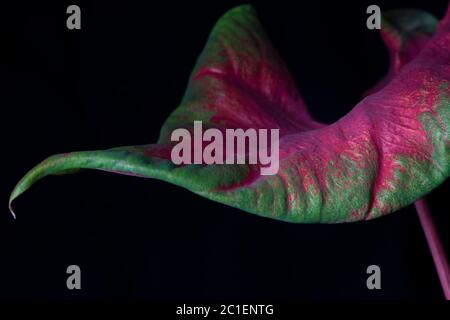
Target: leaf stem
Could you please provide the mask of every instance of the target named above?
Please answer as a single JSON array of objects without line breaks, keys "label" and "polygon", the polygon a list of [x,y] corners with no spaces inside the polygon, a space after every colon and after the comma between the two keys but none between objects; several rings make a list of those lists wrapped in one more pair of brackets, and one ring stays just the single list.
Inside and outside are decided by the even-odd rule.
[{"label": "leaf stem", "polygon": [[448,262],[445,253],[444,249],[440,240],[438,232],[432,218],[431,213],[427,204],[424,198],[422,198],[415,202],[415,207],[420,220],[420,222],[430,249],[436,270],[438,274],[442,289],[446,300],[450,300],[450,275]]}]

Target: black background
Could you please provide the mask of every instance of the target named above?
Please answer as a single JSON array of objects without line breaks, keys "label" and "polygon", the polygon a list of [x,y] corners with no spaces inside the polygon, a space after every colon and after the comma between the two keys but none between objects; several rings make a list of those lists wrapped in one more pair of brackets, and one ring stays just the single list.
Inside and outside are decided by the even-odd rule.
[{"label": "black background", "polygon": [[[0,298],[40,298],[77,299],[116,298],[193,299],[405,298],[444,299],[425,239],[413,207],[409,207],[389,216],[367,222],[339,225],[296,225],[261,218],[202,198],[178,187],[163,182],[92,171],[61,177],[50,177],[38,183],[14,203],[18,220],[13,220],[6,207],[9,192],[26,171],[49,155],[68,151],[106,148],[155,142],[163,122],[180,101],[191,70],[216,20],[240,1],[174,2],[89,1],[66,3],[17,3],[13,6],[2,4],[1,23],[0,108],[4,141],[2,151],[2,190],[0,217]],[[362,94],[387,72],[388,56],[377,32],[366,29],[366,6],[376,3],[383,10],[412,7],[428,10],[442,19],[447,1],[315,1],[293,3],[253,1],[268,36],[287,63],[312,114],[320,121],[332,122],[344,115],[359,101]],[[448,196],[448,182],[432,192],[428,198],[446,248],[450,251]],[[66,27],[66,7],[73,3],[81,6],[83,29],[69,31]],[[82,272],[82,290],[69,291],[66,287],[66,267],[72,264],[80,265]],[[369,291],[366,287],[366,267],[372,264],[380,265],[382,273],[382,290]]]}]

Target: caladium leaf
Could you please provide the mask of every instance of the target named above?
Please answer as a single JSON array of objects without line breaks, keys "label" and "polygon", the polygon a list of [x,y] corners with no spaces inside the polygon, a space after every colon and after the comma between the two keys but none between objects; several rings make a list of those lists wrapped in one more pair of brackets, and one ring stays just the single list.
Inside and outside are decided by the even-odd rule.
[{"label": "caladium leaf", "polygon": [[[448,83],[450,76],[450,18],[444,19],[434,37],[426,43],[415,36],[423,29],[405,28],[409,24],[392,25],[393,40],[387,42],[394,60],[394,70],[376,92],[366,97],[347,115],[332,125],[324,126],[314,121],[308,113],[285,66],[265,36],[252,8],[248,6],[240,6],[227,13],[216,24],[191,76],[187,91],[180,105],[164,124],[157,144],[115,148],[111,150],[76,152],[52,156],[36,166],[17,185],[10,196],[10,203],[39,179],[49,174],[64,173],[74,169],[96,169],[131,175],[160,179],[179,185],[207,198],[263,216],[291,222],[311,222],[336,223],[375,218],[396,210],[415,201],[443,182],[450,174],[450,108]],[[185,128],[192,130],[193,120],[202,120],[204,127],[280,129],[280,157],[278,174],[271,176],[261,176],[258,165],[175,165],[170,158],[171,147],[170,134],[174,129]]]}]

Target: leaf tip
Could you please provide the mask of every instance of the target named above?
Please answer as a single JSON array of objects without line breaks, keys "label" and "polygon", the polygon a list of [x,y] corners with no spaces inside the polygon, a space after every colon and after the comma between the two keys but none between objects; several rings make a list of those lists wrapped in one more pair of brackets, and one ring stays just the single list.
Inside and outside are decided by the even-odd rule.
[{"label": "leaf tip", "polygon": [[15,221],[16,218],[16,215],[12,207],[12,204],[13,200],[17,197],[14,194],[14,190],[9,199],[8,206],[9,210],[12,215]]}]

